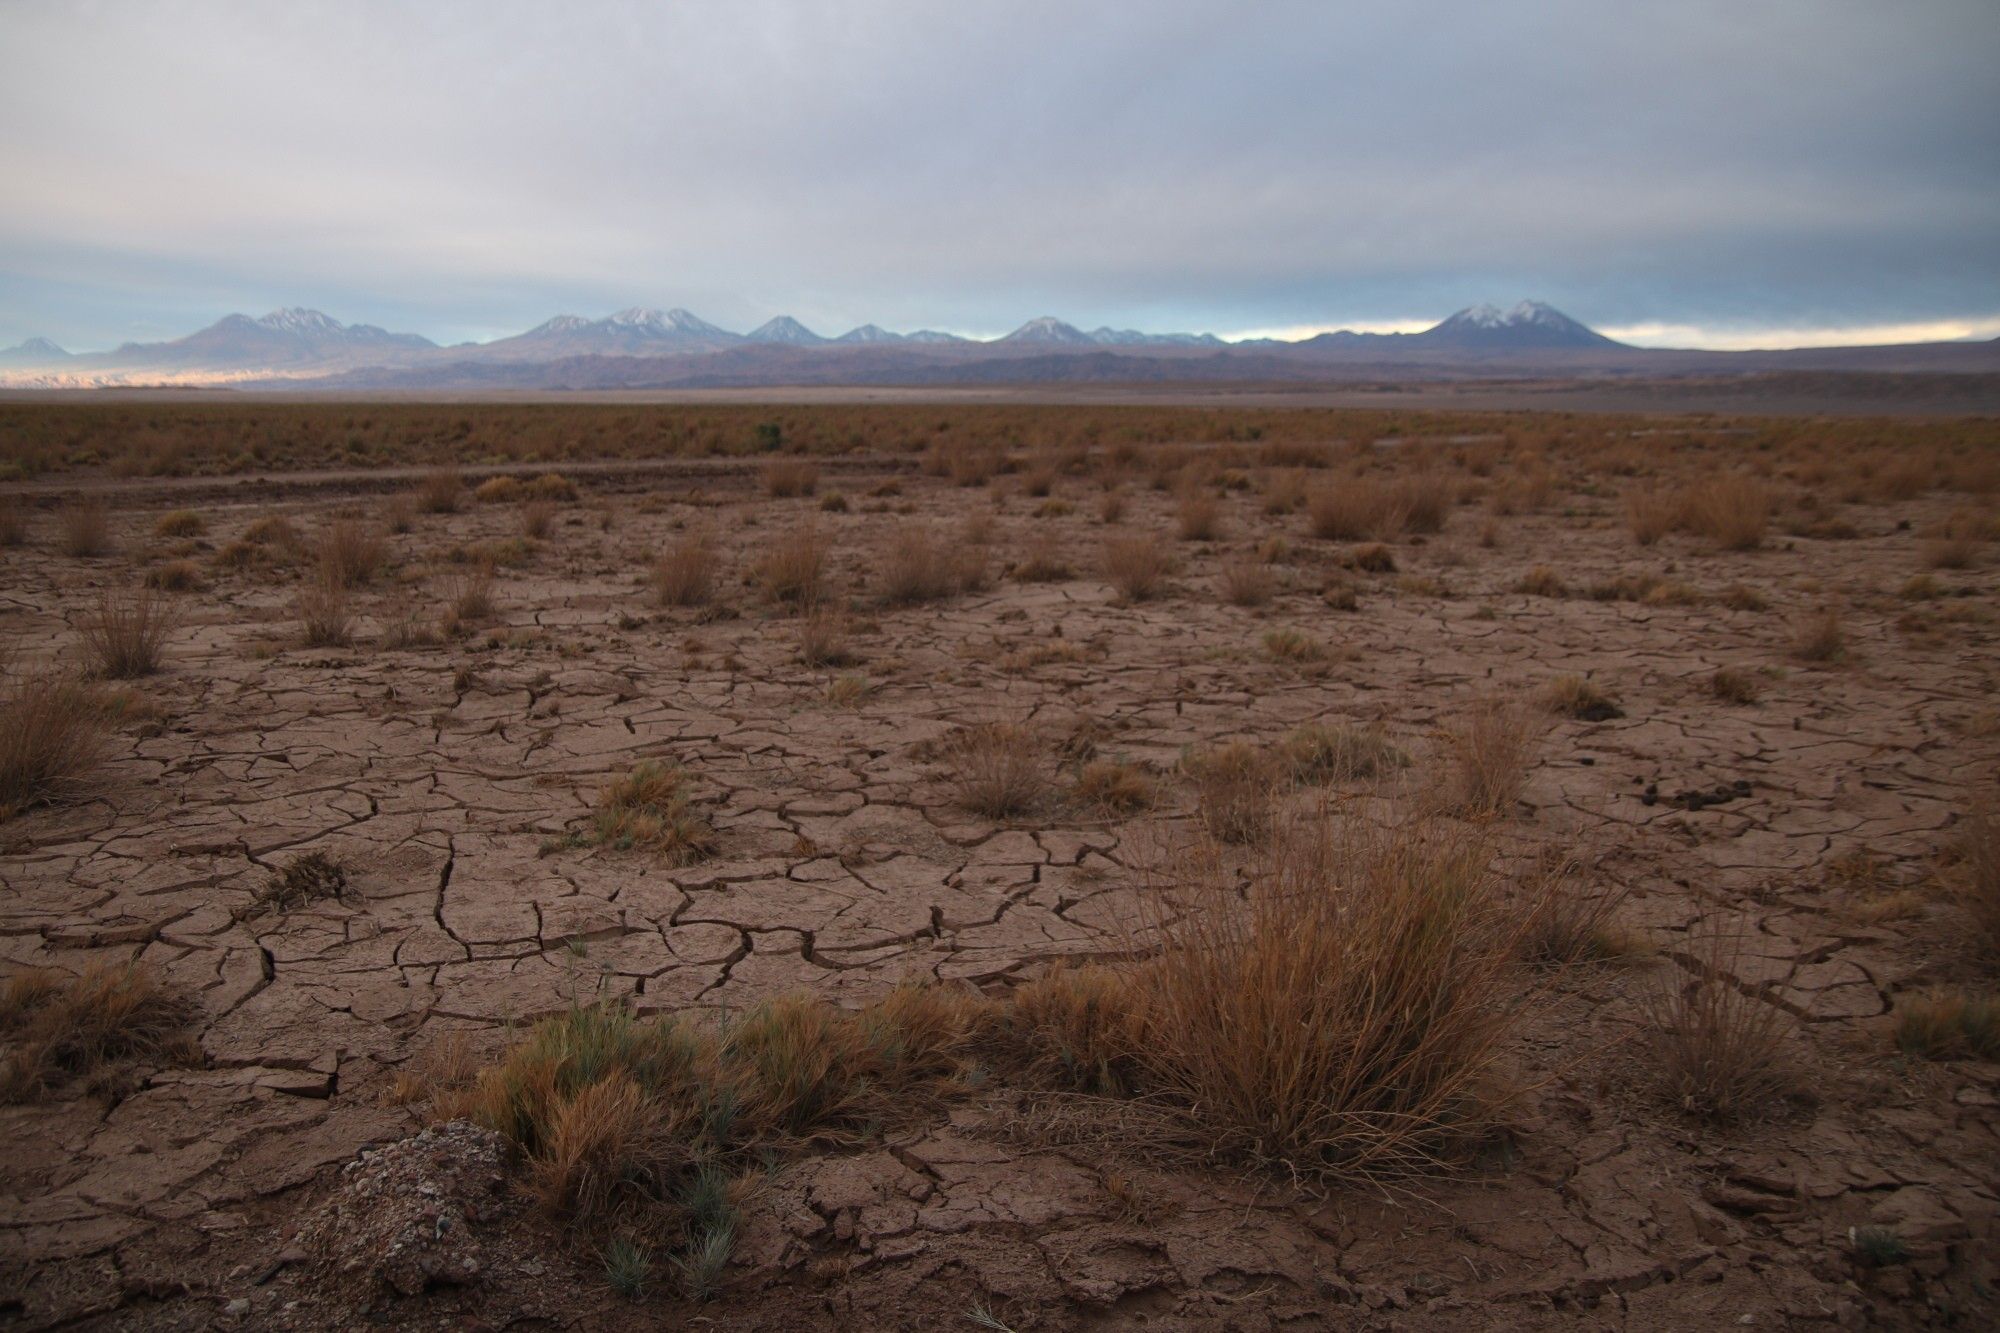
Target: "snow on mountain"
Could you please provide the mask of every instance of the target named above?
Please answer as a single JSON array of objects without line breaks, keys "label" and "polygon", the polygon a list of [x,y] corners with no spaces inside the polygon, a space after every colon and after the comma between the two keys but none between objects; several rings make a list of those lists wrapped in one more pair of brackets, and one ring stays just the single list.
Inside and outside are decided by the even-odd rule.
[{"label": "snow on mountain", "polygon": [[0,364],[15,366],[35,366],[53,364],[71,360],[71,354],[48,339],[40,337],[31,337],[12,347],[0,350]]},{"label": "snow on mountain", "polygon": [[1619,346],[1614,342],[1542,301],[1524,300],[1505,310],[1490,304],[1478,304],[1458,311],[1434,327],[1411,337],[1414,344],[1464,350],[1514,350],[1536,348],[1582,348]]},{"label": "snow on mountain", "polygon": [[860,326],[841,335],[833,341],[844,344],[866,344],[891,343],[904,341],[903,336],[889,331],[871,323]]},{"label": "snow on mountain", "polygon": [[999,343],[1049,346],[1095,346],[1096,342],[1090,335],[1052,316],[1043,316],[1028,321],[1012,332],[999,339]]},{"label": "snow on mountain", "polygon": [[1169,333],[1161,334],[1149,334],[1131,329],[1113,329],[1107,326],[1091,331],[1087,336],[1092,342],[1105,346],[1222,346],[1224,341],[1212,334]]}]

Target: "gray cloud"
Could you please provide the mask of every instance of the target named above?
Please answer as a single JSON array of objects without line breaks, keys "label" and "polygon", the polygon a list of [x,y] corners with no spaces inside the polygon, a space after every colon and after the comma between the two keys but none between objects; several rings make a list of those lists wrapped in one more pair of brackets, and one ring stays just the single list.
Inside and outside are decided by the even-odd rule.
[{"label": "gray cloud", "polygon": [[725,4],[105,4],[0,6],[0,180],[0,342],[38,332],[81,347],[179,333],[227,311],[295,303],[447,339],[515,331],[559,309],[595,314],[630,303],[681,304],[738,327],[786,310],[829,332],[862,321],[996,331],[1048,310],[1083,322],[1230,329],[1422,320],[1474,300],[1536,295],[1611,327],[1655,323],[1716,330],[2000,319],[2000,14],[1988,0],[1687,0],[1642,9],[1583,1],[1403,3],[760,3]]}]

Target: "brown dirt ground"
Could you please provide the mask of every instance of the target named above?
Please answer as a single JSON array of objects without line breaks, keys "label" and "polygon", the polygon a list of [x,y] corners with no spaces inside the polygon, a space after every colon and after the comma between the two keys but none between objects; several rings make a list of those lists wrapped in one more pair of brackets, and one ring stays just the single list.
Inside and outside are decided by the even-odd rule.
[{"label": "brown dirt ground", "polygon": [[[1340,549],[1234,495],[1220,541],[1184,544],[1169,597],[1121,606],[1099,574],[1095,484],[1063,479],[1064,515],[1006,488],[958,489],[894,459],[855,460],[822,475],[854,508],[765,498],[748,469],[595,478],[546,539],[497,577],[498,616],[474,638],[394,651],[377,640],[404,611],[436,612],[448,546],[516,535],[514,508],[472,505],[390,539],[395,574],[360,594],[361,639],[349,650],[294,647],[289,575],[212,570],[172,642],[167,672],[137,685],[155,715],[124,728],[98,794],[0,827],[0,969],[139,957],[200,997],[202,1067],[151,1071],[119,1101],[76,1095],[0,1109],[0,1318],[25,1326],[878,1327],[1062,1329],[1977,1326],[1994,1317],[2000,1067],[1904,1060],[1888,1039],[1897,999],[1938,981],[1992,985],[1960,918],[1931,882],[1970,781],[2000,763],[1992,565],[1939,577],[1961,595],[1913,609],[1895,596],[1950,496],[1850,508],[1855,540],[1773,537],[1764,550],[1723,554],[1682,535],[1637,548],[1614,496],[1567,495],[1476,540],[1487,514],[1462,508],[1438,537],[1395,544],[1400,574],[1361,575],[1358,612],[1330,611],[1316,594]],[[1474,697],[1536,688],[1556,673],[1588,674],[1622,698],[1622,720],[1554,722],[1507,837],[1573,848],[1657,952],[1560,976],[1515,1043],[1516,1075],[1531,1088],[1487,1160],[1409,1193],[1357,1187],[1327,1193],[1052,1142],[1002,1089],[875,1147],[783,1167],[758,1194],[717,1302],[624,1304],[535,1220],[503,1203],[477,1286],[382,1300],[288,1260],[293,1236],[362,1148],[402,1138],[420,1122],[385,1097],[397,1071],[453,1031],[497,1049],[508,1027],[597,995],[653,1012],[747,1004],[793,988],[858,1003],[915,974],[999,989],[1055,960],[1115,950],[1129,928],[1138,862],[1191,818],[1189,793],[1129,822],[1059,811],[999,826],[959,811],[923,745],[972,720],[1027,720],[1055,740],[1096,719],[1101,752],[1171,768],[1186,745],[1271,738],[1312,719],[1379,721],[1421,761]],[[1651,1092],[1646,999],[1686,969],[1691,928],[1743,930],[1742,983],[1797,1017],[1792,1053],[1812,1096],[1777,1119],[1723,1129],[1688,1121]],[[173,496],[135,492],[114,517],[123,553],[84,561],[55,555],[45,514],[24,548],[0,551],[0,629],[28,666],[73,653],[68,619],[166,544],[147,535]],[[582,822],[600,785],[644,756],[686,764],[723,839],[717,858],[675,870],[632,852],[543,846]],[[897,610],[871,603],[870,565],[898,525],[992,512],[992,570],[1039,551],[1067,557],[1077,575]],[[761,547],[809,517],[834,538],[837,574],[856,598],[857,667],[800,666],[793,620],[759,604],[743,575]],[[681,526],[707,524],[723,542],[729,619],[656,608],[641,582],[646,562]],[[244,917],[269,869],[308,849],[335,854],[351,873],[344,901]],[[1706,595],[1687,607],[1511,592],[1540,563],[1578,584],[1622,574],[1665,573]],[[1218,597],[1220,569],[1276,532],[1295,545],[1286,591],[1253,612]],[[1794,618],[1827,602],[1845,606],[1850,657],[1827,667],[1787,659]],[[1875,1271],[1855,1261],[1849,1228],[1893,1226],[1914,1257]],[[1269,660],[1259,636],[1298,627],[1336,651],[1310,669]],[[1173,535],[1173,499],[1135,484],[1121,529]],[[1768,669],[1758,704],[1720,704],[1706,686],[1718,665]],[[203,496],[213,549],[274,506]],[[1912,885],[1914,914],[1869,925],[1862,904]],[[1690,811],[1674,795],[1742,779],[1749,795]],[[852,672],[873,686],[853,707],[826,701],[829,680]],[[1715,595],[1737,583],[1764,594],[1770,610],[1728,610]],[[292,510],[308,531],[334,499]],[[865,498],[893,474],[902,497]]]}]

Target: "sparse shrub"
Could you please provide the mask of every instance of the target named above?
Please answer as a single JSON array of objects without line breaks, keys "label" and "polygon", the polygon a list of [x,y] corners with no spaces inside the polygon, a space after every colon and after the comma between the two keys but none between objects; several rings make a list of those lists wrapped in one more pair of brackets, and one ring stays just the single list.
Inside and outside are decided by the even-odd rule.
[{"label": "sparse shrub", "polygon": [[502,474],[491,477],[479,485],[474,492],[475,499],[482,504],[497,504],[514,503],[521,499],[527,488],[519,478],[511,475]]},{"label": "sparse shrub", "polygon": [[1725,550],[1744,551],[1757,549],[1763,542],[1772,505],[1771,495],[1763,485],[1746,476],[1724,476],[1698,485],[1689,493],[1685,521],[1696,534],[1712,541]]},{"label": "sparse shrub", "polygon": [[999,820],[1028,813],[1044,802],[1049,786],[1049,776],[1040,739],[1028,728],[1008,723],[991,723],[967,727],[950,740],[944,756],[953,771],[951,780],[959,804],[972,812]]},{"label": "sparse shrub", "polygon": [[1314,723],[1294,729],[1280,742],[1279,755],[1294,781],[1305,783],[1336,783],[1376,778],[1409,764],[1409,756],[1389,741],[1380,726],[1360,727],[1345,723]]},{"label": "sparse shrub", "polygon": [[207,527],[206,522],[200,514],[192,510],[183,509],[170,512],[156,521],[153,529],[155,536],[162,538],[191,538],[203,535]]},{"label": "sparse shrub", "polygon": [[1567,585],[1560,575],[1549,565],[1537,565],[1528,570],[1516,583],[1514,591],[1521,594],[1548,597],[1563,597],[1567,590]]},{"label": "sparse shrub", "polygon": [[149,589],[125,597],[106,592],[92,610],[83,614],[77,628],[96,675],[110,679],[129,679],[153,674],[160,669],[167,638],[181,619],[174,605]]},{"label": "sparse shrub", "polygon": [[1191,541],[1212,541],[1219,535],[1221,528],[1221,502],[1215,495],[1205,489],[1191,488],[1183,492],[1178,503],[1177,522],[1181,539]]},{"label": "sparse shrub", "polygon": [[617,1236],[605,1245],[600,1255],[607,1282],[618,1295],[634,1302],[644,1300],[652,1286],[653,1262],[647,1249],[628,1236]]},{"label": "sparse shrub", "polygon": [[1709,679],[1710,692],[1720,701],[1735,704],[1754,704],[1761,695],[1761,683],[1757,675],[1748,669],[1733,667],[1721,667],[1716,670]]},{"label": "sparse shrub", "polygon": [[1692,944],[1688,957],[1696,975],[1672,980],[1652,1003],[1653,1064],[1669,1102],[1690,1115],[1723,1123],[1756,1116],[1782,1100],[1794,1088],[1794,1077],[1784,1054],[1791,1019],[1775,1004],[1741,991],[1736,980],[1741,947],[1718,934]]},{"label": "sparse shrub", "polygon": [[1769,609],[1769,602],[1761,593],[1741,583],[1731,585],[1725,590],[1720,599],[1724,606],[1732,610],[1752,612],[1760,612]]},{"label": "sparse shrub", "polygon": [[676,765],[648,760],[637,763],[627,774],[613,780],[601,790],[593,811],[589,841],[620,850],[642,847],[679,866],[711,856],[718,844],[715,832],[694,806],[687,775]]},{"label": "sparse shrub", "polygon": [[295,597],[295,607],[301,622],[302,642],[309,648],[345,647],[352,639],[352,623],[349,592],[337,577],[323,570],[301,584]]},{"label": "sparse shrub", "polygon": [[318,551],[318,562],[323,575],[345,588],[361,586],[371,581],[385,559],[386,547],[381,535],[360,520],[351,518],[336,518],[322,533]]},{"label": "sparse shrub", "polygon": [[818,507],[821,512],[830,513],[848,513],[851,505],[842,493],[836,491],[827,493],[821,496]]},{"label": "sparse shrub", "polygon": [[1791,654],[1800,661],[1815,663],[1835,663],[1846,656],[1846,639],[1842,617],[1836,609],[1828,608],[1803,620],[1795,626],[1790,645]]},{"label": "sparse shrub", "polygon": [[1944,595],[1944,585],[1931,574],[1921,573],[1910,577],[1900,588],[1899,595],[1903,600],[1920,602],[1935,600]]},{"label": "sparse shrub", "polygon": [[1380,542],[1354,547],[1347,553],[1344,563],[1356,571],[1368,573],[1393,573],[1397,571],[1397,565],[1389,548]]},{"label": "sparse shrub", "polygon": [[1173,558],[1154,535],[1146,534],[1111,539],[1104,547],[1103,560],[1106,579],[1126,602],[1142,602],[1158,597],[1173,566]]},{"label": "sparse shrub", "polygon": [[1224,597],[1232,605],[1247,608],[1262,606],[1270,601],[1275,592],[1277,580],[1268,565],[1246,560],[1235,560],[1223,565],[1221,580]]},{"label": "sparse shrub", "polygon": [[1678,498],[1658,488],[1634,491],[1626,496],[1626,512],[1628,526],[1636,543],[1641,546],[1651,546],[1683,523],[1685,504]]},{"label": "sparse shrub", "polygon": [[801,608],[817,605],[822,595],[830,542],[814,527],[806,525],[796,528],[775,543],[755,567],[755,577],[765,596],[771,601]]},{"label": "sparse shrub", "polygon": [[417,507],[424,513],[440,515],[455,513],[459,507],[464,483],[458,469],[446,467],[428,471],[419,480],[415,496]]},{"label": "sparse shrub", "polygon": [[705,534],[690,533],[682,536],[667,548],[653,565],[651,579],[657,597],[661,605],[679,607],[704,606],[712,597],[719,559],[712,542]]},{"label": "sparse shrub", "polygon": [[259,897],[259,906],[282,912],[304,907],[325,899],[341,899],[347,887],[347,872],[342,862],[324,852],[314,851],[296,856],[283,867],[272,871]]},{"label": "sparse shrub", "polygon": [[1546,855],[1529,873],[1531,913],[1521,944],[1521,957],[1532,965],[1551,969],[1609,960],[1635,951],[1632,939],[1612,924],[1627,891],[1617,885],[1595,892],[1584,887],[1582,869],[1576,861]]},{"label": "sparse shrub", "polygon": [[115,1087],[118,1064],[185,1059],[193,1054],[186,1032],[195,1008],[143,966],[98,964],[75,976],[41,968],[17,973],[0,992],[0,1027],[9,1047],[0,1066],[0,1101],[19,1102],[40,1096],[65,1077],[88,1079],[94,1087]]},{"label": "sparse shrub", "polygon": [[277,547],[293,550],[299,549],[303,543],[298,531],[288,518],[282,515],[267,515],[254,521],[245,529],[242,540],[258,547]]},{"label": "sparse shrub", "polygon": [[1864,1267],[1881,1268],[1904,1263],[1911,1257],[1909,1247],[1894,1229],[1881,1226],[1850,1227],[1850,1241],[1856,1258]]},{"label": "sparse shrub", "polygon": [[1434,534],[1442,530],[1454,502],[1456,489],[1450,477],[1440,472],[1424,471],[1400,479],[1390,491],[1389,510],[1394,516],[1395,529],[1422,534]]},{"label": "sparse shrub", "polygon": [[1896,1007],[1895,1042],[1907,1054],[1933,1060],[1968,1058],[1987,1060],[2000,1058],[2000,1000],[1990,996],[1975,996],[1961,990],[1933,989],[1899,998]]},{"label": "sparse shrub", "polygon": [[825,702],[834,707],[847,708],[857,706],[873,692],[874,687],[867,677],[859,674],[843,674],[828,683],[824,692]]},{"label": "sparse shrub", "polygon": [[819,667],[849,665],[856,660],[850,646],[848,617],[838,608],[820,605],[810,608],[801,619],[798,626],[799,660],[808,666]]},{"label": "sparse shrub", "polygon": [[1449,806],[1461,814],[1477,817],[1496,817],[1512,809],[1518,800],[1540,745],[1540,730],[1530,709],[1515,702],[1492,699],[1478,701],[1444,737],[1451,766],[1445,783]]},{"label": "sparse shrub", "polygon": [[1125,512],[1127,502],[1124,494],[1121,490],[1112,489],[1104,492],[1100,497],[1098,504],[1098,513],[1100,521],[1105,524],[1115,524],[1121,521]]},{"label": "sparse shrub", "polygon": [[144,581],[147,588],[157,591],[182,592],[197,590],[203,585],[199,567],[192,560],[176,559],[148,568]]},{"label": "sparse shrub", "polygon": [[1279,627],[1266,631],[1261,637],[1261,644],[1266,655],[1276,661],[1297,664],[1316,662],[1327,656],[1325,646],[1302,631],[1289,627]]},{"label": "sparse shrub", "polygon": [[1359,606],[1359,593],[1354,581],[1346,575],[1334,574],[1328,576],[1321,589],[1321,599],[1330,609],[1346,612],[1357,611]]},{"label": "sparse shrub", "polygon": [[1112,760],[1094,760],[1080,770],[1071,790],[1071,798],[1078,805],[1108,815],[1128,815],[1151,807],[1156,799],[1155,784],[1150,774],[1140,765]]},{"label": "sparse shrub", "polygon": [[112,548],[109,512],[102,499],[89,498],[70,501],[58,511],[59,545],[64,554],[76,558],[88,558],[105,554]]},{"label": "sparse shrub", "polygon": [[1561,715],[1589,722],[1600,722],[1623,717],[1624,713],[1614,697],[1580,675],[1562,675],[1550,681],[1543,691],[1544,702],[1550,710]]},{"label": "sparse shrub", "polygon": [[493,618],[497,609],[494,593],[495,576],[491,566],[479,565],[452,574],[445,580],[443,628],[446,634],[456,636]]},{"label": "sparse shrub", "polygon": [[9,818],[23,809],[75,799],[84,793],[105,752],[107,733],[104,706],[91,691],[73,681],[43,676],[11,681],[8,695],[0,705],[0,819]]},{"label": "sparse shrub", "polygon": [[766,493],[773,498],[788,498],[812,495],[816,490],[819,478],[818,467],[806,458],[778,458],[766,463],[763,470],[763,482]]},{"label": "sparse shrub", "polygon": [[1306,499],[1309,532],[1318,540],[1363,541],[1396,536],[1402,529],[1406,515],[1400,506],[1404,498],[1382,483],[1362,479],[1322,482],[1309,490]]},{"label": "sparse shrub", "polygon": [[1067,581],[1075,577],[1074,571],[1066,561],[1042,551],[1038,550],[1014,567],[1011,573],[1013,580],[1024,583],[1038,583]]},{"label": "sparse shrub", "polygon": [[1250,843],[1261,839],[1271,828],[1275,813],[1275,798],[1285,779],[1280,765],[1270,753],[1250,743],[1237,741],[1185,753],[1180,766],[1195,788],[1198,814],[1210,836],[1223,843]]},{"label": "sparse shrub", "polygon": [[574,503],[578,498],[579,493],[575,484],[560,474],[551,472],[539,474],[526,484],[524,493],[529,500],[541,500],[564,503]]},{"label": "sparse shrub", "polygon": [[523,504],[520,510],[520,520],[523,536],[535,540],[541,540],[547,537],[559,509],[554,501],[547,499],[532,499]]},{"label": "sparse shrub", "polygon": [[984,584],[984,550],[977,543],[954,544],[930,528],[905,527],[895,535],[881,564],[882,597],[891,605],[906,606],[942,600]]}]

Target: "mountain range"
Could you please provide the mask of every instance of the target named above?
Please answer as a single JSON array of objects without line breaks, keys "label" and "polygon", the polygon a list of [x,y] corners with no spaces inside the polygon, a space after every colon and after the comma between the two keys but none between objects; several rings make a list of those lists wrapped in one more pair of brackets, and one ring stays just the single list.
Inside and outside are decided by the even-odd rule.
[{"label": "mountain range", "polygon": [[179,340],[125,344],[104,353],[71,353],[40,337],[0,351],[0,387],[66,387],[214,383],[351,390],[672,388],[798,385],[1097,382],[1365,380],[1371,378],[1443,379],[1535,375],[1643,376],[1801,370],[2000,372],[2000,341],[1730,353],[1635,348],[1618,342],[1542,302],[1523,301],[1511,307],[1472,305],[1418,333],[1384,334],[1340,330],[1296,340],[1260,339],[1227,342],[1209,333],[1150,333],[1101,327],[1089,332],[1051,316],[1035,317],[999,339],[975,340],[933,330],[897,334],[869,323],[829,338],[782,314],[744,334],[726,330],[683,309],[630,308],[599,319],[560,314],[522,333],[486,342],[442,346],[422,336],[338,321],[318,311],[288,307],[256,319],[236,313]]}]

